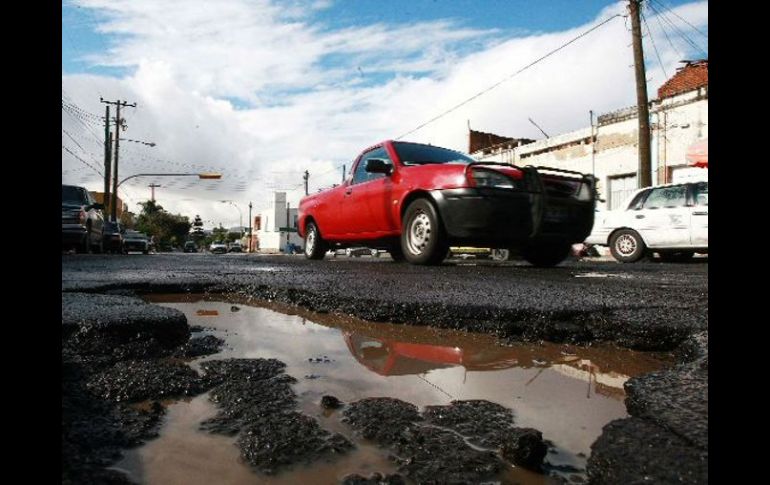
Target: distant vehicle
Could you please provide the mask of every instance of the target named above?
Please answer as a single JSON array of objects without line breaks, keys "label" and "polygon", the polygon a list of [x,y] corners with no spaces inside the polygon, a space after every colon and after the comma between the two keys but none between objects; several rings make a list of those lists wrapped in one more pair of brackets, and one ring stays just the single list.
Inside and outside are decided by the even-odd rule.
[{"label": "distant vehicle", "polygon": [[197,244],[193,241],[186,241],[184,245],[184,252],[187,253],[194,253],[198,251]]},{"label": "distant vehicle", "polygon": [[125,253],[141,251],[144,254],[149,254],[149,238],[143,233],[132,230],[125,230],[123,237],[123,252]]},{"label": "distant vehicle", "polygon": [[557,265],[570,254],[571,245],[583,241],[592,229],[596,196],[594,177],[577,172],[543,167],[519,167],[508,164],[477,161],[464,154],[435,146],[388,140],[369,148],[356,158],[349,178],[339,186],[303,198],[299,205],[298,233],[305,238],[305,256],[310,259],[322,259],[328,249],[364,246],[388,251],[395,260],[408,260],[412,264],[438,264],[447,256],[450,246],[515,249],[532,265],[544,267]]},{"label": "distant vehicle", "polygon": [[103,238],[103,249],[105,252],[116,253],[121,253],[123,250],[123,228],[119,222],[107,221],[104,223]]},{"label": "distant vehicle", "polygon": [[209,247],[209,252],[216,254],[223,254],[227,252],[227,245],[222,241],[213,241]]},{"label": "distant vehicle", "polygon": [[62,197],[62,247],[74,247],[78,253],[102,252],[103,246],[103,235],[104,217],[102,212],[104,208],[103,204],[95,202],[90,193],[84,187],[68,185],[62,185],[61,193]]},{"label": "distant vehicle", "polygon": [[228,252],[236,252],[238,253],[243,252],[242,249],[240,242],[236,241],[230,245]]},{"label": "distant vehicle", "polygon": [[691,259],[694,253],[708,254],[708,182],[690,182],[692,183],[670,184],[640,189],[633,194],[622,208],[601,213],[597,218],[594,229],[585,242],[589,244],[609,246],[612,257],[621,262],[628,263],[637,261],[651,252],[657,252],[664,261],[685,261]]}]

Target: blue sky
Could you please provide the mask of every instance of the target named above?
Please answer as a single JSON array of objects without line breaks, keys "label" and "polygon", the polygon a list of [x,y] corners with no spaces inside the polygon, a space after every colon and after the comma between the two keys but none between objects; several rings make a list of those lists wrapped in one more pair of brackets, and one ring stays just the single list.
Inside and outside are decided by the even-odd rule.
[{"label": "blue sky", "polygon": [[[232,217],[233,210],[217,201],[224,199],[253,199],[256,207],[275,189],[286,190],[293,206],[301,196],[302,172],[311,171],[311,191],[338,182],[341,167],[366,146],[407,132],[478,93],[486,94],[408,136],[409,140],[466,150],[468,127],[507,136],[541,138],[530,117],[553,135],[585,127],[589,109],[599,114],[636,103],[628,18],[618,17],[516,77],[511,74],[610,17],[625,14],[625,2],[590,0],[474,0],[347,0],[65,0],[62,12],[62,97],[69,107],[62,112],[62,181],[98,189],[101,152],[99,118],[105,111],[99,97],[136,102],[138,106],[124,111],[128,124],[125,137],[157,143],[153,148],[135,144],[121,144],[122,173],[210,170],[224,173],[221,183],[204,187],[187,181],[159,180],[161,205],[181,213],[199,213],[206,219]],[[680,66],[679,60],[707,57],[708,1],[651,0],[646,11],[645,44],[650,96]],[[139,179],[122,187],[130,204],[146,198],[143,187],[152,181]]]}]

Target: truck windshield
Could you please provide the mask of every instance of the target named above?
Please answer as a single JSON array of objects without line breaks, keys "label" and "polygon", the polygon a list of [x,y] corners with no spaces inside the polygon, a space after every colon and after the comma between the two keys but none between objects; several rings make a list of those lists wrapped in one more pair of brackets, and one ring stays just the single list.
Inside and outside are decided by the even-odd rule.
[{"label": "truck windshield", "polygon": [[79,204],[85,204],[88,202],[83,189],[79,187],[73,186],[67,186],[63,185],[61,190],[62,196],[62,203]]},{"label": "truck windshield", "polygon": [[402,163],[406,165],[439,164],[468,164],[474,162],[472,158],[455,151],[439,147],[414,143],[404,142],[394,142],[394,146]]}]

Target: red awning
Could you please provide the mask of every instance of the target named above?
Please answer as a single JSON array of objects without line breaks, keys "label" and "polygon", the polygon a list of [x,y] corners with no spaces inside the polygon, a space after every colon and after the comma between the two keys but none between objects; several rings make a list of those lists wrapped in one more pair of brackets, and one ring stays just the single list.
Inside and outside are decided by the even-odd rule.
[{"label": "red awning", "polygon": [[686,158],[690,166],[705,168],[708,168],[708,139],[703,139],[693,144],[687,149]]}]

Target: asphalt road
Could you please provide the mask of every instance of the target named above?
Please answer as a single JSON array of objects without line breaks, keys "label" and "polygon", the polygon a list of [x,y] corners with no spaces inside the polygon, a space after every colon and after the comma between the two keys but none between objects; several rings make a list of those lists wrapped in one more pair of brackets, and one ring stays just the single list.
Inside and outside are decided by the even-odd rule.
[{"label": "asphalt road", "polygon": [[555,340],[616,340],[623,346],[671,350],[688,334],[707,329],[708,295],[708,259],[698,259],[686,264],[651,262],[621,264],[611,261],[571,259],[552,269],[534,268],[523,262],[500,263],[488,260],[452,260],[434,268],[393,262],[389,257],[330,258],[320,261],[308,261],[302,256],[243,254],[170,253],[145,255],[62,255],[62,291],[104,291],[117,288],[156,292],[240,292],[259,298],[298,305],[314,311],[347,313],[369,320],[459,328],[495,333],[504,336],[525,336]]},{"label": "asphalt road", "polygon": [[[585,343],[605,341],[636,349],[675,351],[679,366],[634,378],[626,384],[628,417],[610,422],[593,446],[587,469],[591,483],[629,483],[643,480],[658,483],[705,483],[708,479],[708,267],[706,258],[683,264],[648,262],[626,265],[604,260],[569,260],[554,269],[538,269],[521,262],[453,260],[435,268],[393,262],[389,257],[333,258],[309,262],[302,256],[231,254],[222,255],[173,253],[144,255],[62,255],[62,355],[65,371],[63,405],[66,461],[72,465],[63,474],[79,483],[117,479],[114,472],[93,465],[95,457],[115,457],[114,451],[154,436],[163,407],[141,415],[119,403],[95,399],[85,385],[117,383],[139,374],[142,392],[167,396],[170,391],[193,392],[198,378],[187,370],[145,359],[168,353],[167,347],[182,344],[189,333],[183,314],[125,297],[145,293],[230,293],[297,306],[318,312],[339,312],[370,320],[463,329],[490,333],[506,339]],[[117,436],[94,452],[92,436]],[[104,423],[93,417],[110,415]]]}]

